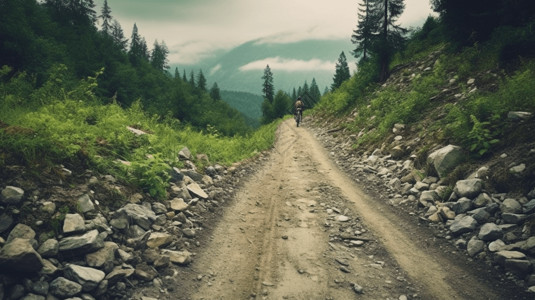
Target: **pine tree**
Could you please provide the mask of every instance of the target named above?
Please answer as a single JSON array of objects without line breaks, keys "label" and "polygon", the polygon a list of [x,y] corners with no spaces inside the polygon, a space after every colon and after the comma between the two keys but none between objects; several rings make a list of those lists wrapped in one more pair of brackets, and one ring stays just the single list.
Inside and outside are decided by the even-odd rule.
[{"label": "pine tree", "polygon": [[190,78],[188,82],[189,82],[192,87],[195,87],[195,79],[193,69],[190,73]]},{"label": "pine tree", "polygon": [[186,74],[186,70],[184,68],[183,73],[183,74],[182,78],[184,82],[188,82]]},{"label": "pine tree", "polygon": [[111,29],[111,36],[114,42],[121,50],[126,51],[128,40],[125,38],[124,33],[119,22],[117,20],[113,20],[113,23]]},{"label": "pine tree", "polygon": [[134,23],[131,36],[129,53],[130,57],[133,62],[137,61],[142,58],[143,58],[144,54],[144,50],[142,44],[142,38],[140,37],[136,23]]},{"label": "pine tree", "polygon": [[180,77],[179,70],[178,72],[178,67],[175,68],[174,77],[175,79],[179,79]]},{"label": "pine tree", "polygon": [[108,4],[107,0],[105,0],[101,11],[101,15],[99,16],[102,20],[102,32],[108,35],[111,35],[112,31],[112,23],[111,25],[112,19],[111,14],[111,10]]},{"label": "pine tree", "polygon": [[350,78],[350,71],[348,66],[346,57],[343,51],[342,51],[336,64],[335,74],[333,80],[333,82],[331,86],[331,90],[335,90],[336,88],[340,87],[342,83]]},{"label": "pine tree", "polygon": [[211,89],[210,90],[210,97],[214,100],[221,100],[220,90],[217,84],[218,83],[214,83]]},{"label": "pine tree", "polygon": [[321,97],[321,93],[315,79],[314,77],[310,86],[310,90],[309,92],[312,102],[313,100],[313,105],[319,102]]},{"label": "pine tree", "polygon": [[355,58],[360,58],[362,62],[368,59],[368,53],[372,47],[374,41],[378,34],[380,21],[380,14],[377,13],[377,5],[383,0],[364,0],[366,1],[359,4],[358,21],[357,29],[353,31],[351,42],[358,46],[352,52]]},{"label": "pine tree", "polygon": [[262,90],[264,98],[268,100],[271,104],[273,102],[274,96],[273,75],[269,66],[268,64],[264,70],[264,74],[262,77],[263,81]]},{"label": "pine tree", "polygon": [[197,85],[197,86],[200,90],[204,91],[208,90],[207,89],[206,85],[207,83],[205,76],[204,77],[203,73],[201,69],[198,76]]},{"label": "pine tree", "polygon": [[157,40],[155,40],[153,49],[151,55],[151,61],[150,61],[152,66],[157,69],[165,72],[169,68],[167,56],[169,52],[168,48],[167,47],[163,41],[160,45]]}]

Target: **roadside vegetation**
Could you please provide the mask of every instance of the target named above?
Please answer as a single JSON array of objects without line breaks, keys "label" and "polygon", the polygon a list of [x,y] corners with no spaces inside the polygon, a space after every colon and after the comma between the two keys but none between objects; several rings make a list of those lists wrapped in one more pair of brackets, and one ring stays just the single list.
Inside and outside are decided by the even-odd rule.
[{"label": "roadside vegetation", "polygon": [[[401,50],[393,55],[389,67],[389,72],[394,73],[405,79],[405,84],[382,86],[380,64],[375,58],[360,61],[357,72],[337,89],[325,95],[313,112],[331,119],[344,115],[352,119],[342,126],[360,134],[354,145],[355,149],[380,145],[391,132],[396,123],[419,127],[423,134],[432,136],[439,143],[453,143],[463,146],[476,158],[491,154],[493,150],[510,142],[508,112],[513,111],[535,112],[535,62],[532,48],[518,46],[535,44],[532,22],[521,26],[502,26],[495,29],[488,39],[460,47],[448,34],[448,29],[440,19],[429,17],[423,27],[413,32]],[[412,63],[429,57],[437,54],[432,70],[407,71]],[[481,89],[469,89],[467,82],[471,79],[476,80]],[[444,90],[453,85],[457,90]],[[430,119],[434,122],[423,122]]]}]

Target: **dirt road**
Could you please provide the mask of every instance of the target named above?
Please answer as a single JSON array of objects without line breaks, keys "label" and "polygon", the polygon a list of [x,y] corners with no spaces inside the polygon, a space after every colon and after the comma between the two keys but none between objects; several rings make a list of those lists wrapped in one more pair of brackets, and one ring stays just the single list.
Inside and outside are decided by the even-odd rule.
[{"label": "dirt road", "polygon": [[228,207],[204,250],[200,251],[190,268],[196,277],[188,285],[196,290],[180,289],[186,299],[405,299],[504,299],[493,283],[479,277],[462,261],[455,261],[442,256],[441,250],[422,246],[418,229],[409,229],[391,207],[376,201],[362,192],[359,187],[333,164],[328,154],[306,127],[295,127],[293,120],[288,120],[280,126],[276,145],[268,163],[244,184],[232,205]]}]

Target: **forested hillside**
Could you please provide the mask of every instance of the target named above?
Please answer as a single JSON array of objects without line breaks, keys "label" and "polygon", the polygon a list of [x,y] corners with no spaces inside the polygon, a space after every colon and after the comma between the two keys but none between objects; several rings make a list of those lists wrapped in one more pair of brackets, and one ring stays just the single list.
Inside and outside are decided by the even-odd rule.
[{"label": "forested hillside", "polygon": [[[116,102],[123,107],[128,107],[138,99],[147,113],[170,117],[204,130],[209,125],[213,126],[221,133],[227,135],[244,134],[251,131],[241,114],[223,102],[212,99],[209,95],[206,80],[201,74],[190,80],[185,80],[177,72],[170,74],[167,56],[169,51],[164,41],[154,41],[154,45],[148,45],[141,33],[143,29],[134,25],[131,38],[125,37],[121,26],[113,17],[112,9],[106,5],[101,12],[95,11],[93,1],[73,1],[51,0],[44,1],[26,0],[17,1],[8,0],[0,2],[0,65],[11,67],[10,71],[4,74],[4,81],[17,76],[27,76],[27,84],[34,88],[39,88],[53,77],[60,77],[62,86],[71,87],[79,80],[91,76],[98,75],[95,95],[102,104]],[[97,19],[102,25],[100,30],[96,26]],[[25,101],[24,105],[33,105],[37,104]]]}]

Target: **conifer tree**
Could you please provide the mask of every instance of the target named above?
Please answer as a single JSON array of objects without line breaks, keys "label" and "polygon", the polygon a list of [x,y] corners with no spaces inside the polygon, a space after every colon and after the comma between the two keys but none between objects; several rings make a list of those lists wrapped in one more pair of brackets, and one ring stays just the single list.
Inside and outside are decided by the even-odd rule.
[{"label": "conifer tree", "polygon": [[214,83],[211,89],[210,90],[210,95],[213,100],[221,100],[220,90],[217,84],[218,83]]},{"label": "conifer tree", "polygon": [[175,79],[179,79],[180,77],[179,70],[178,72],[178,67],[175,67],[174,77]]},{"label": "conifer tree", "polygon": [[186,70],[184,68],[183,73],[183,74],[182,78],[184,82],[188,82],[186,74]]},{"label": "conifer tree", "polygon": [[113,20],[112,26],[111,29],[111,36],[114,42],[114,44],[118,46],[122,51],[126,51],[128,40],[125,38],[124,33],[119,22],[117,20]]},{"label": "conifer tree", "polygon": [[195,79],[193,69],[190,73],[190,77],[189,82],[192,87],[195,87]]},{"label": "conifer tree", "polygon": [[155,68],[162,71],[166,71],[169,68],[167,56],[169,52],[168,48],[167,47],[163,41],[162,41],[161,45],[157,40],[155,40],[153,49],[151,55],[151,65]]},{"label": "conifer tree", "polygon": [[268,64],[264,70],[264,73],[262,77],[263,81],[262,90],[264,98],[268,100],[271,104],[273,102],[274,96],[273,75],[269,66]]},{"label": "conifer tree", "polygon": [[108,4],[107,0],[105,0],[101,11],[101,15],[99,16],[102,20],[102,29],[101,27],[102,32],[108,35],[111,35],[112,31],[112,23],[111,10]]},{"label": "conifer tree", "polygon": [[130,43],[130,48],[128,53],[133,61],[136,61],[140,59],[144,56],[144,50],[142,44],[142,38],[140,37],[136,23],[134,23],[131,36]]},{"label": "conifer tree", "polygon": [[340,87],[342,83],[350,78],[350,71],[348,66],[346,57],[344,52],[342,51],[336,64],[335,70],[335,74],[333,80],[333,82],[331,86],[331,90],[335,90],[336,88]]},{"label": "conifer tree", "polygon": [[206,85],[207,83],[205,76],[203,74],[202,69],[201,69],[198,76],[197,85],[198,88],[203,91],[206,91],[207,89]]},{"label": "conifer tree", "polygon": [[374,40],[378,35],[380,20],[379,21],[380,15],[378,12],[377,5],[383,0],[366,0],[360,3],[358,15],[358,23],[357,28],[353,31],[352,40],[351,38],[352,43],[357,45],[353,52],[352,52],[355,58],[360,58],[362,62],[368,59],[368,53],[372,47]]},{"label": "conifer tree", "polygon": [[314,77],[310,86],[310,92],[309,90],[310,98],[311,96],[313,103],[311,104],[315,104],[319,102],[321,97],[321,93],[315,79]]}]

